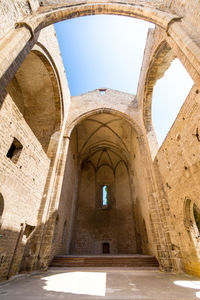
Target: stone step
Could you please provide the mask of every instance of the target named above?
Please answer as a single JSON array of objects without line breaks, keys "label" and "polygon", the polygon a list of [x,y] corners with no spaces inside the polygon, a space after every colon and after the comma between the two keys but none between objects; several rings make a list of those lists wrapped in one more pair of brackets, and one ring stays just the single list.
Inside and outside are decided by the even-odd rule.
[{"label": "stone step", "polygon": [[159,266],[157,259],[155,257],[146,255],[91,255],[79,255],[81,256],[73,255],[68,255],[64,256],[55,256],[52,261],[50,265],[52,267],[125,267],[148,268],[158,268]]}]

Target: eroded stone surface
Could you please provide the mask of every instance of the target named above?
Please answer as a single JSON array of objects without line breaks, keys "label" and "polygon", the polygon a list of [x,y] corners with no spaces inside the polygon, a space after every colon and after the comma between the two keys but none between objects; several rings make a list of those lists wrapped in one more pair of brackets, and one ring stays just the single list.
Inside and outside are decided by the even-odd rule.
[{"label": "eroded stone surface", "polygon": [[[20,271],[28,271],[47,268],[54,255],[73,253],[82,254],[93,253],[100,254],[104,243],[109,244],[109,253],[144,253],[156,256],[162,270],[185,271],[192,274],[200,275],[199,257],[200,253],[198,223],[195,219],[195,207],[200,207],[199,192],[199,138],[200,52],[199,2],[191,0],[177,1],[92,1],[14,1],[10,0],[0,2],[1,13],[0,36],[0,73],[1,77],[0,138],[0,214],[0,272],[2,280]],[[152,21],[158,26],[148,34],[138,87],[137,96],[103,88],[71,98],[54,29],[46,26],[65,19],[99,13],[124,15]],[[151,105],[153,89],[157,80],[162,77],[172,61],[177,56],[194,81],[194,86],[190,92],[174,124],[159,151],[151,120]],[[108,207],[102,207],[102,185],[108,186],[109,194]]]}]

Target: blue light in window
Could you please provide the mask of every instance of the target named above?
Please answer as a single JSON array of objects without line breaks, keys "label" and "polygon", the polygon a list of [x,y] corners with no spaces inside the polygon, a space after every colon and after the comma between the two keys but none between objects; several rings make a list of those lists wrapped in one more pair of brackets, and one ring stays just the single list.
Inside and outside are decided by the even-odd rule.
[{"label": "blue light in window", "polygon": [[104,185],[103,188],[103,206],[107,206],[108,204],[108,186]]}]

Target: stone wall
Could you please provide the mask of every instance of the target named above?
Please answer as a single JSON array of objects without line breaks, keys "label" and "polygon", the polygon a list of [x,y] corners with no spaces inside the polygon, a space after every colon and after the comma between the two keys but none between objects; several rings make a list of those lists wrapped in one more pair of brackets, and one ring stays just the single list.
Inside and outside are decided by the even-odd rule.
[{"label": "stone wall", "polygon": [[58,208],[56,211],[56,216],[58,216],[59,220],[57,224],[56,228],[54,228],[54,233],[51,256],[62,254],[69,254],[70,245],[72,237],[72,233],[74,222],[75,209],[77,197],[78,187],[78,177],[77,154],[77,142],[76,133],[74,132],[71,136],[67,155],[64,175],[62,185],[62,189]]},{"label": "stone wall", "polygon": [[[15,0],[17,1],[9,0],[2,0],[0,5],[1,11],[0,36],[3,37],[14,25],[16,22],[20,21],[31,13],[31,6],[29,5],[29,1],[25,0]],[[38,2],[37,0],[34,2]],[[35,8],[37,7],[36,5]]]},{"label": "stone wall", "polygon": [[[148,174],[149,163],[144,156],[148,151],[143,144],[143,142],[138,133],[134,132],[134,126],[138,131],[142,123],[138,112],[136,98],[132,95],[103,88],[78,96],[72,98],[66,130],[66,135],[75,125],[78,139],[78,154],[80,167],[83,160],[87,160],[82,166],[77,203],[76,218],[71,253],[101,253],[102,249],[102,242],[110,241],[113,253],[143,253],[157,255],[157,249],[155,246],[155,240],[152,235],[152,219],[156,218],[157,207],[150,202],[152,202],[150,194],[148,196],[148,184],[152,186],[151,182],[151,178]],[[105,120],[112,125],[112,131],[116,132],[122,139],[118,147],[123,154],[123,142],[130,151],[128,157],[128,169],[125,173],[125,165],[119,163],[119,169],[113,169],[115,175],[110,175],[113,206],[111,210],[105,211],[98,208],[96,202],[100,203],[100,196],[99,188],[109,180],[102,179],[98,185],[98,165],[103,160],[105,164],[110,164],[104,156],[112,156],[109,149],[106,141],[117,142],[115,137],[109,134],[106,123],[102,129],[100,124],[104,124]],[[100,142],[102,149],[95,149],[99,154],[93,157],[91,163],[88,162],[87,155],[91,155],[94,150],[89,150],[92,145],[98,145]],[[111,120],[114,118],[123,120],[125,115],[133,124],[133,130],[125,120],[121,124]],[[120,241],[115,238],[120,222],[121,215],[121,232],[127,232],[127,237],[120,233]],[[155,230],[156,243],[161,244],[158,237],[157,227]],[[111,214],[110,223],[106,222],[108,214]],[[107,224],[107,233],[103,226],[104,222]],[[90,121],[92,126],[88,127],[87,122]],[[93,137],[93,131],[95,132],[94,139],[86,137]],[[157,215],[157,223],[161,221]],[[75,243],[79,243],[76,250]],[[125,220],[125,214],[127,217],[127,223]],[[80,241],[84,241],[82,247]],[[85,231],[82,225],[86,226]],[[87,176],[87,172],[92,173]],[[97,122],[99,129],[95,124]],[[160,253],[162,257],[164,252]],[[112,149],[110,144],[109,148]]]},{"label": "stone wall", "polygon": [[[200,275],[199,255],[199,230],[195,219],[200,207],[198,196],[199,186],[199,127],[198,129],[200,70],[200,41],[199,2],[191,0],[143,1],[109,2],[105,0],[97,1],[59,1],[55,0],[33,1],[24,1],[3,0],[0,5],[1,11],[0,38],[0,80],[1,100],[0,115],[1,121],[0,150],[1,154],[0,169],[1,197],[0,214],[0,269],[2,280],[21,270],[31,270],[35,268],[46,268],[55,254],[69,253],[71,243],[71,250],[100,253],[102,242],[109,242],[114,237],[110,244],[112,253],[136,252],[154,254],[159,260],[160,266],[166,270],[185,270],[189,273]],[[70,95],[55,33],[52,27],[40,30],[44,27],[64,19],[99,13],[125,15],[155,22],[159,27],[149,33],[138,88],[137,96],[127,94],[106,89],[101,89],[73,98],[69,114]],[[151,119],[151,104],[153,89],[157,80],[163,76],[174,57],[178,57],[192,78],[195,84],[172,128],[154,160],[154,166],[151,158],[156,155],[157,145]],[[107,182],[110,187],[111,206],[109,211],[98,209],[99,187]],[[118,240],[116,236],[117,229],[123,220],[123,224]],[[103,224],[103,219],[108,226],[107,236]],[[84,221],[86,230],[78,230]],[[34,79],[33,66],[38,70]],[[128,232],[127,238],[122,235],[124,231]],[[81,236],[76,241],[77,231]],[[107,164],[112,168],[107,171]],[[89,240],[84,245],[85,237]]]},{"label": "stone wall", "polygon": [[[199,90],[195,85],[190,92],[173,125],[159,151],[155,159],[155,167],[158,167],[162,180],[163,186],[169,205],[171,217],[171,221],[176,232],[171,234],[173,247],[172,251],[175,253],[176,258],[182,262],[186,271],[192,274],[200,275],[199,254],[199,232],[194,218],[193,207],[194,203],[200,208],[199,191],[199,141],[198,128],[200,108],[200,95]],[[190,207],[187,206],[187,200],[191,200]]]},{"label": "stone wall", "polygon": [[[134,228],[133,211],[133,207],[131,199],[131,192],[129,184],[129,175],[123,162],[120,162],[114,173],[110,167],[105,165],[96,171],[90,163],[86,163],[82,166],[77,204],[77,209],[72,244],[70,254],[103,254],[103,243],[109,243],[109,254],[130,254],[137,253],[137,248]],[[108,205],[103,207],[102,200],[102,189],[105,184],[108,186]]]},{"label": "stone wall", "polygon": [[[0,177],[1,185],[1,193],[4,199],[4,210],[2,216],[0,252],[1,258],[0,274],[3,279],[19,271],[22,255],[28,236],[25,235],[25,228],[28,224],[36,228],[37,222],[37,216],[41,200],[50,162],[41,145],[25,121],[22,115],[8,93],[0,110],[1,128],[1,160],[0,165],[1,173]],[[8,157],[8,151],[15,138],[20,141],[23,148],[17,161]]]},{"label": "stone wall", "polygon": [[[1,127],[1,146],[2,158],[0,163],[1,173],[0,179],[1,183],[1,192],[4,202],[4,207],[0,217],[1,217],[0,269],[1,279],[5,279],[21,270],[30,270],[37,267],[38,254],[40,250],[43,227],[49,218],[47,209],[49,200],[44,192],[45,186],[50,189],[49,181],[52,180],[52,171],[57,162],[55,158],[59,139],[61,138],[59,133],[57,143],[54,143],[56,132],[61,130],[64,119],[67,115],[68,108],[70,103],[70,95],[57,41],[53,27],[48,27],[40,35],[33,49],[10,82],[2,95],[3,102],[0,109]],[[12,142],[19,149],[14,149],[14,156],[8,153]]]}]

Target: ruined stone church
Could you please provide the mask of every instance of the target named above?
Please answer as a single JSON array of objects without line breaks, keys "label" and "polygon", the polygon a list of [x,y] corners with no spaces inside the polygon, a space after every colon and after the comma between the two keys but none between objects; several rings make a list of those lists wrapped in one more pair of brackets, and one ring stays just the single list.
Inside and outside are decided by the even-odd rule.
[{"label": "ruined stone church", "polygon": [[[184,272],[200,276],[200,2],[193,0],[84,0],[1,0],[0,5],[0,267],[0,279],[4,280],[20,272],[30,272],[34,270],[46,270],[50,264],[64,264],[61,259],[67,257],[103,257],[131,257],[137,254],[141,256],[154,258],[158,261],[160,269],[164,271]],[[110,14],[127,16],[155,23],[155,29],[149,29],[138,86],[137,95],[102,88],[77,96],[71,97],[53,24],[66,19],[95,14]],[[175,58],[179,59],[193,80],[194,84],[165,140],[159,149],[152,124],[151,113],[152,96],[155,84],[165,73]]]}]

